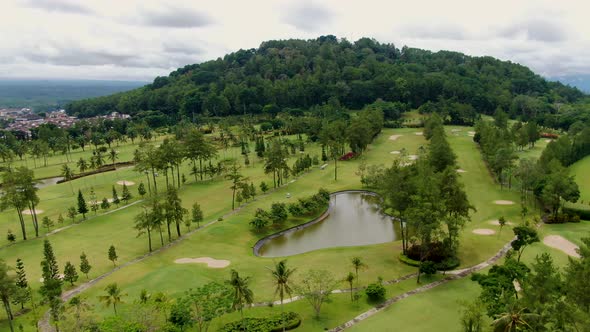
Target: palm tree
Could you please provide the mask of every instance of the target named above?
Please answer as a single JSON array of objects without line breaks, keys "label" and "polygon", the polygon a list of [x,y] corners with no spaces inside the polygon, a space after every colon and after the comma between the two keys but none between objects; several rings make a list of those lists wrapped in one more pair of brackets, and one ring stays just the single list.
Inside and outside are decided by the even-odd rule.
[{"label": "palm tree", "polygon": [[66,181],[70,182],[70,186],[71,188],[72,194],[74,194],[73,187],[71,181],[74,175],[74,174],[71,168],[66,164],[62,165],[61,174]]},{"label": "palm tree", "polygon": [[359,277],[358,273],[359,269],[363,269],[368,267],[362,260],[360,257],[353,257],[352,260],[352,264],[355,271],[357,282],[357,286],[359,281]]},{"label": "palm tree", "polygon": [[225,282],[232,287],[234,291],[232,308],[235,310],[239,309],[241,315],[242,323],[245,331],[246,329],[244,323],[243,308],[245,304],[251,304],[253,301],[253,292],[248,286],[250,279],[249,277],[241,278],[236,270],[231,269],[231,278]]},{"label": "palm tree", "polygon": [[112,165],[115,166],[115,163],[118,158],[118,152],[116,150],[112,149],[111,149],[109,153],[110,160],[112,161]]},{"label": "palm tree", "polygon": [[[79,169],[81,176],[85,171],[89,169],[89,165],[87,161],[84,158],[80,157],[81,158],[77,161],[77,165]],[[84,178],[84,182],[86,186],[86,181]]]},{"label": "palm tree", "polygon": [[528,328],[532,327],[528,324],[528,321],[538,319],[539,315],[532,313],[528,313],[524,312],[527,308],[519,308],[517,304],[512,304],[505,313],[500,314],[497,319],[494,320],[492,324],[494,332],[514,332],[522,330],[522,328]]},{"label": "palm tree", "polygon": [[284,307],[283,302],[285,293],[291,297],[292,291],[290,286],[289,281],[290,276],[294,273],[296,269],[290,269],[287,267],[286,260],[282,260],[276,264],[274,270],[271,269],[271,273],[274,280],[275,287],[275,295],[279,295],[281,303],[281,308],[282,314],[281,314],[283,325],[283,331],[285,331],[284,311]]},{"label": "palm tree", "polygon": [[352,300],[353,302],[353,282],[355,279],[355,275],[351,272],[349,272],[349,273],[345,278],[344,280],[349,283],[350,289],[351,302]]},{"label": "palm tree", "polygon": [[106,286],[105,290],[107,294],[108,295],[99,296],[99,301],[104,302],[107,307],[111,305],[112,303],[115,314],[116,316],[117,314],[116,304],[124,303],[121,299],[122,297],[128,295],[126,294],[122,294],[120,289],[116,283],[113,283]]}]

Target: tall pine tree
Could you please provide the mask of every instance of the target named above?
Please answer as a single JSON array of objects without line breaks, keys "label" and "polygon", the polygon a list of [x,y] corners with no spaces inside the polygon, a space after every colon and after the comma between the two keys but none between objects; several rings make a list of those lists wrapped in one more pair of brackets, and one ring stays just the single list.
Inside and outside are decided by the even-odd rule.
[{"label": "tall pine tree", "polygon": [[86,276],[88,280],[88,274],[90,271],[92,267],[89,263],[89,262],[85,253],[83,251],[82,254],[80,256],[80,271],[86,275]]},{"label": "tall pine tree", "polygon": [[77,204],[77,212],[83,215],[83,219],[85,219],[85,215],[88,211],[88,207],[81,191],[80,189],[78,193]]}]

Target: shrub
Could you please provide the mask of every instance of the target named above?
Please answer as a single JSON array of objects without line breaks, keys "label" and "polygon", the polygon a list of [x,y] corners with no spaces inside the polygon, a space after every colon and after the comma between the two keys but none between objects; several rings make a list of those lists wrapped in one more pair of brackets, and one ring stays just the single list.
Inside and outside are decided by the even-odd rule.
[{"label": "shrub", "polygon": [[567,213],[571,215],[576,215],[581,219],[586,220],[590,220],[590,210],[585,209],[573,208],[567,207],[565,207],[561,210],[565,213]]},{"label": "shrub", "polygon": [[430,261],[425,261],[420,264],[420,272],[425,274],[428,275],[432,275],[436,273],[437,269],[436,270],[436,265],[434,262]]},{"label": "shrub", "polygon": [[420,266],[420,262],[412,259],[408,257],[402,253],[402,254],[399,255],[398,258],[401,262],[410,266],[418,267]]},{"label": "shrub", "polygon": [[380,283],[370,283],[365,290],[365,292],[370,302],[378,302],[382,301],[385,297],[386,293],[386,290],[384,286]]},{"label": "shrub", "polygon": [[[431,242],[428,252],[428,256],[424,258],[426,258],[430,261],[437,263],[443,262],[444,260],[453,256],[448,247],[442,242]],[[421,257],[420,258],[422,248],[421,245],[414,245],[408,248],[407,255],[410,258],[419,262]]]},{"label": "shrub", "polygon": [[285,330],[291,330],[297,328],[301,323],[301,317],[296,312],[288,312],[264,318],[256,318],[250,317],[229,323],[223,326],[219,331],[224,332],[231,332],[244,331],[242,324],[246,326],[248,331],[271,332],[278,332],[283,330],[283,322],[284,320]]}]

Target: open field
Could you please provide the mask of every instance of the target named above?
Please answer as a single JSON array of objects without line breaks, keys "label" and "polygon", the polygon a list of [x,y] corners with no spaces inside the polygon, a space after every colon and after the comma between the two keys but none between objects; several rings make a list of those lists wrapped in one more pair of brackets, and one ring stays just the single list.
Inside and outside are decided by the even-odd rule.
[{"label": "open field", "polygon": [[[266,209],[274,202],[286,202],[315,193],[320,186],[332,191],[361,188],[357,170],[360,160],[338,162],[338,181],[334,181],[333,162],[323,171],[316,167],[285,186],[241,207],[236,213],[197,231],[178,243],[139,262],[116,271],[80,294],[92,304],[97,315],[109,315],[112,311],[97,301],[107,283],[117,282],[126,294],[125,303],[133,303],[144,288],[153,294],[161,290],[172,298],[210,281],[222,281],[229,278],[229,269],[236,269],[242,276],[251,276],[255,302],[276,300],[268,270],[278,259],[255,257],[251,248],[263,234],[253,233],[248,223],[258,207]],[[502,229],[490,222],[502,216],[515,225],[520,222],[519,193],[500,188],[491,178],[476,145],[468,135],[469,127],[447,127],[448,140],[458,157],[458,165],[464,172],[460,174],[470,200],[477,210],[462,232],[460,250],[461,268],[475,265],[487,259],[512,238],[511,226]],[[68,260],[78,266],[80,252],[85,251],[93,267],[90,279],[111,271],[114,265],[107,259],[107,249],[112,243],[117,249],[119,266],[147,253],[147,238],[138,236],[133,227],[133,217],[142,211],[142,202],[108,214],[96,216],[90,211],[88,220],[49,236],[61,268]],[[457,301],[470,299],[479,292],[479,286],[467,278],[452,282],[404,300],[359,325],[355,330],[382,330],[390,325],[411,331],[422,331],[442,327],[446,330],[455,330],[459,327]],[[360,284],[365,285],[378,279],[391,280],[415,272],[416,268],[400,263],[397,258],[401,250],[399,241],[371,246],[323,249],[289,257],[288,264],[302,272],[309,268],[329,269],[340,280],[351,270],[350,257],[361,256],[369,268],[360,273]],[[121,196],[121,187],[116,181],[133,181],[137,185],[129,187],[137,202],[137,186],[146,176],[127,168],[44,188],[39,191],[41,202],[38,208],[45,211],[39,218],[48,215],[55,221],[60,211],[67,220],[61,228],[71,223],[64,212],[76,203],[74,193],[81,187],[87,199],[90,186],[94,187],[98,199],[111,197],[111,186],[115,184]],[[196,182],[188,173],[188,162],[181,169],[188,180],[179,193],[184,207],[188,208],[196,201],[202,206],[206,222],[214,221],[231,211],[231,193],[229,181],[222,178]],[[313,319],[310,305],[304,300],[285,305],[285,309],[299,312],[304,318],[302,325],[297,331],[315,331],[336,326],[370,308],[365,298],[351,304],[349,294],[335,294],[333,302],[325,305],[320,320]],[[388,165],[399,156],[390,152],[405,149],[409,155],[417,154],[420,147],[426,144],[424,137],[414,133],[421,130],[411,129],[384,129],[362,157],[367,163]],[[42,256],[42,238],[19,242],[9,246],[4,235],[0,240],[0,256],[11,264],[18,258],[23,258],[31,286],[38,290],[40,274],[39,263]],[[560,235],[577,244],[590,227],[584,222],[579,224],[543,225],[541,233]],[[272,185],[272,175],[264,174],[261,161],[251,154],[251,165],[240,170],[257,186],[262,181]],[[226,268],[210,268],[205,264],[175,264],[175,259],[207,257],[231,261]],[[9,227],[20,238],[18,222],[14,210],[0,212],[0,234],[5,234]],[[536,252],[550,251],[561,266],[568,259],[564,253],[537,243],[525,252],[525,259],[530,260]],[[388,287],[388,298],[416,287],[415,278]],[[280,311],[279,306],[248,309],[245,315],[258,316]],[[432,316],[441,319],[423,320],[417,313],[424,301],[428,301]],[[212,328],[236,319],[238,312],[214,320]],[[319,155],[322,149],[316,144],[306,144],[306,154]],[[486,236],[472,233],[477,229],[493,229],[496,234]],[[242,161],[238,148],[219,153],[235,157]],[[16,324],[22,323],[27,331],[31,330],[26,316],[17,318]],[[493,204],[500,199],[517,203],[512,205]],[[161,246],[157,234],[153,239],[154,250]],[[295,225],[306,220],[292,219],[285,226]],[[4,328],[5,318],[0,312],[0,329]],[[166,186],[161,176],[158,180],[159,189]],[[292,156],[287,163],[292,164],[297,156]],[[338,288],[348,288],[343,281]],[[81,275],[78,284],[87,280]],[[29,218],[27,226],[32,231]],[[121,310],[129,306],[123,304]]]}]

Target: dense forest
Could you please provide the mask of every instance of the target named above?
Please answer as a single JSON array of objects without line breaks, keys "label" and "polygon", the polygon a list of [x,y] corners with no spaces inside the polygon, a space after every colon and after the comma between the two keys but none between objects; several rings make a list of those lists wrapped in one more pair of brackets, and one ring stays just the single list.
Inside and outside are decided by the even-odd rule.
[{"label": "dense forest", "polygon": [[575,106],[586,97],[580,90],[555,82],[549,82],[522,65],[486,57],[471,57],[458,52],[443,51],[435,52],[405,47],[400,49],[391,44],[383,44],[366,37],[353,42],[331,36],[323,36],[313,40],[280,40],[263,42],[258,49],[240,50],[217,59],[199,64],[188,65],[173,72],[167,77],[158,77],[150,84],[131,91],[108,96],[71,102],[66,108],[69,114],[88,117],[113,111],[129,114],[155,125],[181,118],[195,119],[200,116],[219,116],[260,113],[274,115],[281,111],[296,113],[329,103],[350,109],[359,109],[380,99],[388,103],[384,112],[387,120],[395,120],[405,111],[418,108],[425,113],[436,111],[448,114],[456,124],[473,123],[474,113],[493,114],[499,107],[512,117],[527,121],[534,118],[541,124],[553,127],[567,127],[578,119],[563,119],[555,116],[561,106],[568,105],[570,111],[585,107],[585,114],[590,118],[590,109],[587,105]]}]

